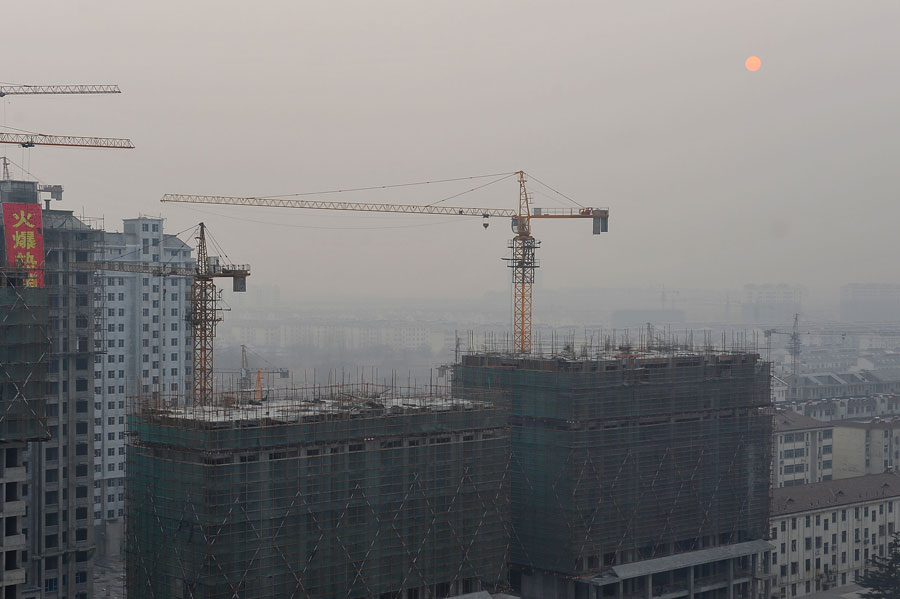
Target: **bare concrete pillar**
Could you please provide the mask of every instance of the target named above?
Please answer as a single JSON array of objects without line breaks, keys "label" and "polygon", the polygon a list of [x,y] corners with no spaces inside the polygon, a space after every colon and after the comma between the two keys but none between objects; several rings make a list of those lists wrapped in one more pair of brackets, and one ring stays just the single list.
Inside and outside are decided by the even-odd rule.
[{"label": "bare concrete pillar", "polygon": [[694,568],[692,565],[688,570],[688,590],[689,592],[688,599],[694,599]]},{"label": "bare concrete pillar", "polygon": [[652,599],[653,594],[652,591],[652,574],[645,575],[645,599]]},{"label": "bare concrete pillar", "polygon": [[727,595],[727,599],[734,599],[734,558],[727,559],[727,572],[728,576]]}]

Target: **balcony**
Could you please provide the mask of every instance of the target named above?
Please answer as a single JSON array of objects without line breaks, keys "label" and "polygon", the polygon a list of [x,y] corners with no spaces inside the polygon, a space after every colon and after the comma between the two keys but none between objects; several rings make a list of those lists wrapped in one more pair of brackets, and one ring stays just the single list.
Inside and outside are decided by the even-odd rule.
[{"label": "balcony", "polygon": [[25,584],[26,576],[24,568],[18,568],[13,570],[7,570],[0,573],[0,582],[4,586],[8,586],[18,584]]},{"label": "balcony", "polygon": [[0,503],[0,512],[4,517],[17,516],[25,516],[25,500],[17,500],[15,501],[11,501]]},{"label": "balcony", "polygon": [[6,536],[2,537],[2,549],[7,550],[25,549],[25,535],[21,533],[14,535]]},{"label": "balcony", "polygon": [[7,482],[24,482],[26,479],[26,471],[24,466],[17,467],[5,467],[0,474],[0,478],[3,478]]}]

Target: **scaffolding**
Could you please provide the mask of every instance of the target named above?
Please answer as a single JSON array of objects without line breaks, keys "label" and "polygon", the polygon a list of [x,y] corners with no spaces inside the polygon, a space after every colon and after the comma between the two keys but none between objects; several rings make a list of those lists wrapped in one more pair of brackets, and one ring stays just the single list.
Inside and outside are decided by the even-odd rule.
[{"label": "scaffolding", "polygon": [[46,288],[26,286],[27,272],[0,268],[0,441],[33,441],[49,439],[46,417],[47,357],[50,349],[50,341],[47,334],[48,306]]},{"label": "scaffolding", "polygon": [[632,348],[626,346],[597,352],[592,358],[520,356],[498,353],[465,355],[454,368],[454,392],[459,396],[492,390],[509,416],[510,451],[511,573],[514,587],[520,572],[536,569],[575,578],[603,572],[612,566],[689,551],[764,538],[767,525],[772,420],[769,412],[769,365],[755,354],[736,351],[691,351],[677,346]]},{"label": "scaffolding", "polygon": [[648,333],[638,348],[608,338],[588,349],[564,340],[549,355],[483,351],[458,356],[451,387],[416,391],[390,382],[278,387],[270,376],[262,394],[246,394],[234,379],[216,384],[216,401],[202,406],[177,396],[136,397],[130,400],[126,540],[129,597],[225,598],[304,597],[427,599],[468,592],[519,587],[521,578],[537,571],[582,582],[620,565],[702,549],[715,549],[766,537],[772,418],[769,409],[769,364],[744,348],[753,342],[740,335],[716,349],[708,337],[696,347]]},{"label": "scaffolding", "polygon": [[417,393],[390,386],[355,384],[269,390],[265,401],[242,402],[241,394],[222,394],[213,405],[187,405],[178,397],[139,399],[130,401],[126,537],[128,596],[134,598],[358,597],[420,599],[505,587],[508,539],[507,473],[508,440],[505,414],[490,403],[472,397],[461,401],[444,391]]}]

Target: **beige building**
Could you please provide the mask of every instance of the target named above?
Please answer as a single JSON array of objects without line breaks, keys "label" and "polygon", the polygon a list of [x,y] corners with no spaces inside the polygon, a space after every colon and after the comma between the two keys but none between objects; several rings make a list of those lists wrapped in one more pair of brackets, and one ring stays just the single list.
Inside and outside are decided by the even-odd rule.
[{"label": "beige building", "polygon": [[771,528],[769,541],[776,547],[770,556],[775,581],[772,587],[772,597],[787,599],[853,583],[865,570],[867,562],[872,555],[885,555],[893,532],[900,529],[900,475],[886,473],[775,489],[770,517]]},{"label": "beige building", "polygon": [[833,462],[834,478],[845,478],[869,474],[876,474],[895,470],[900,462],[900,418],[875,418],[865,421],[843,420],[830,423],[834,428],[834,450],[835,456]]},{"label": "beige building", "polygon": [[832,480],[833,475],[833,463],[832,424],[819,421],[789,410],[777,410],[775,414],[772,483],[775,488]]}]

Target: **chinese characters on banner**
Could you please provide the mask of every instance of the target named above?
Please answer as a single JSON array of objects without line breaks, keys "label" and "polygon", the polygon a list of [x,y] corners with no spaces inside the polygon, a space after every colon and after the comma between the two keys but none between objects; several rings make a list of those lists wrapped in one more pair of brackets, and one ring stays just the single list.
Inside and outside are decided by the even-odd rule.
[{"label": "chinese characters on banner", "polygon": [[43,271],[44,267],[43,231],[40,204],[8,203],[3,203],[2,208],[6,251],[8,266],[14,268],[27,270],[26,286],[35,287],[44,287],[44,281]]}]

